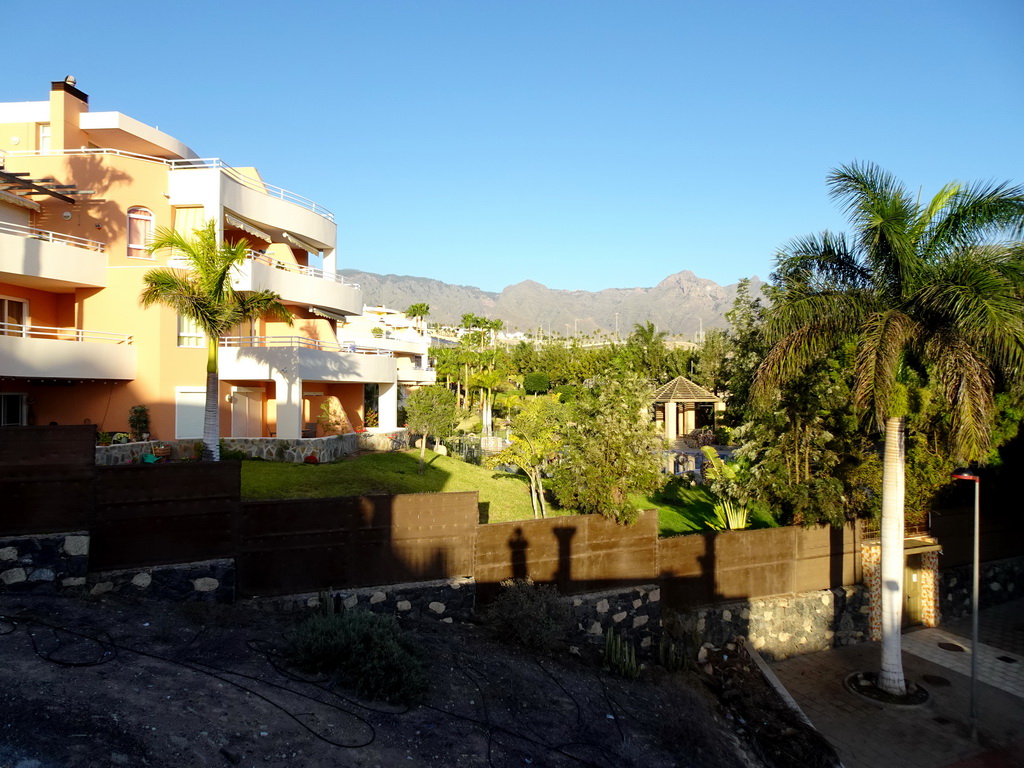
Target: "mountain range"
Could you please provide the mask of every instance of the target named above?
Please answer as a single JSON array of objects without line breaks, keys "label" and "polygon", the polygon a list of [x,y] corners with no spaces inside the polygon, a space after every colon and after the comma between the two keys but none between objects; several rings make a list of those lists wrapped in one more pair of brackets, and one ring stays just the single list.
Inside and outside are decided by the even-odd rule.
[{"label": "mountain range", "polygon": [[[509,286],[498,292],[484,291],[476,287],[450,284],[430,278],[390,274],[379,274],[350,269],[338,270],[346,279],[362,286],[364,304],[402,310],[417,302],[430,305],[429,323],[457,324],[466,313],[503,321],[506,329],[534,330],[563,335],[619,332],[625,336],[637,325],[650,321],[660,330],[692,340],[703,330],[726,327],[725,313],[731,308],[739,283],[723,286],[685,270],[669,276],[652,288],[611,288],[595,292],[551,289],[531,279]],[[752,294],[759,295],[764,282],[755,276],[749,279]]]}]

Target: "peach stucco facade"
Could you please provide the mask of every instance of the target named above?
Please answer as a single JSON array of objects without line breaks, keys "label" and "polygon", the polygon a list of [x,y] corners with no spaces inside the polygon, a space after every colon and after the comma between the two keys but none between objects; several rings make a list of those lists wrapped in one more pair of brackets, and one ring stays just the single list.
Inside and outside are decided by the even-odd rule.
[{"label": "peach stucco facade", "polygon": [[251,256],[232,278],[236,291],[275,290],[295,316],[293,324],[258,321],[220,340],[220,423],[222,436],[298,437],[315,425],[325,400],[343,411],[346,430],[363,426],[366,384],[377,399],[380,428],[395,428],[400,386],[425,382],[426,375],[402,376],[399,372],[415,357],[417,370],[426,369],[426,343],[407,349],[354,337],[347,321],[363,313],[363,293],[336,273],[336,225],[332,214],[316,203],[265,182],[254,168],[237,169],[198,155],[174,137],[117,112],[89,112],[88,97],[72,83],[53,82],[48,101],[0,104],[0,359],[0,398],[4,424],[96,424],[101,431],[126,431],[131,406],[148,405],[154,439],[200,438],[206,361],[205,342],[169,308],[139,306],[144,276],[150,269],[177,265],[166,253],[150,254],[143,241],[161,226],[188,233],[211,218],[224,242],[248,241]]}]

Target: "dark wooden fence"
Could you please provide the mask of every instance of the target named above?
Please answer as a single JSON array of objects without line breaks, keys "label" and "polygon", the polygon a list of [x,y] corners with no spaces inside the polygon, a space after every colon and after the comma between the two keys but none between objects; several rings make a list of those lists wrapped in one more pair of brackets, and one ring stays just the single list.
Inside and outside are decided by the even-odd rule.
[{"label": "dark wooden fence", "polygon": [[100,468],[96,478],[94,511],[91,524],[90,569],[107,570],[233,557],[236,551],[235,534],[240,504],[240,465],[237,461],[216,463],[182,463],[155,465],[130,465]]},{"label": "dark wooden fence", "polygon": [[438,579],[473,575],[475,535],[479,516],[476,492],[403,495],[242,503],[237,554],[238,591],[245,595],[295,594],[333,587],[342,588]]},{"label": "dark wooden fence", "polygon": [[[1009,505],[986,505],[985,488],[982,492],[979,550],[981,563],[1017,556],[1024,552],[1024,518],[1021,514],[1019,501]],[[974,512],[972,507],[946,511],[932,516],[931,525],[932,532],[943,547],[939,560],[941,569],[973,563]]]},{"label": "dark wooden fence", "polygon": [[[791,528],[699,534],[658,540],[656,512],[644,513],[635,527],[623,528],[599,517],[570,517],[479,525],[476,493],[433,494],[260,502],[240,502],[240,466],[235,462],[125,466],[97,469],[94,465],[94,427],[0,428],[0,535],[10,536],[91,530],[90,568],[96,571],[235,557],[241,595],[272,595],[466,576],[476,577],[479,597],[489,599],[504,579],[529,577],[570,594],[661,581],[668,606],[683,607],[836,587],[861,581],[859,529]],[[983,508],[982,560],[995,560],[1021,553],[1022,522],[1012,509],[1001,515]],[[942,568],[970,562],[971,510],[934,517],[933,528],[943,547]]]},{"label": "dark wooden fence", "polygon": [[554,584],[565,594],[580,593],[633,584],[651,583],[657,580],[658,543],[657,515],[653,510],[642,514],[636,525],[625,528],[599,516],[578,516],[481,525],[476,532],[476,556],[475,573],[479,598],[486,600],[495,593],[500,582],[507,579],[528,577],[538,582]]},{"label": "dark wooden fence", "polygon": [[42,534],[87,529],[93,501],[95,425],[82,426],[28,427],[0,427],[0,535]]},{"label": "dark wooden fence", "polygon": [[660,575],[665,585],[665,601],[671,607],[686,607],[725,601],[824,589],[860,582],[860,535],[857,526],[849,526],[844,529],[791,527],[768,529],[703,533],[662,539],[658,547]]}]

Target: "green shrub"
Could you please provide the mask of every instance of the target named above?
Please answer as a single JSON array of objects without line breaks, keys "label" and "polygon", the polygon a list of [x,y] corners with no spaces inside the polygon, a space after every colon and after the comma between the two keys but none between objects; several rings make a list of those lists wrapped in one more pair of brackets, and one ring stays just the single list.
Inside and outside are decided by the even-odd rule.
[{"label": "green shrub", "polygon": [[541,372],[532,372],[525,375],[523,381],[523,388],[529,394],[536,394],[545,393],[550,390],[550,382],[548,374]]},{"label": "green shrub", "polygon": [[285,655],[293,666],[306,673],[322,673],[334,676],[340,684],[353,688],[363,697],[388,701],[412,702],[419,698],[428,688],[424,664],[417,656],[412,642],[400,629],[394,617],[375,614],[364,610],[351,610],[338,614],[320,614],[309,617],[298,626],[289,640]]},{"label": "green shrub", "polygon": [[569,607],[554,588],[546,585],[535,585],[531,578],[506,580],[501,584],[503,588],[498,597],[486,612],[485,618],[499,638],[521,644],[526,647],[539,652],[549,652],[564,638],[569,625],[570,613]]}]

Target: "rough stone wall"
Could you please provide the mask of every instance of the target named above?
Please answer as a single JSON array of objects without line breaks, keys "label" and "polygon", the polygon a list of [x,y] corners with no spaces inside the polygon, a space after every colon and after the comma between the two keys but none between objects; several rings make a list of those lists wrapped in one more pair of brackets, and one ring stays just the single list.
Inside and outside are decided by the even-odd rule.
[{"label": "rough stone wall", "polygon": [[922,566],[919,576],[921,580],[921,621],[923,626],[930,627],[938,627],[940,622],[938,551],[934,551],[921,554]]},{"label": "rough stone wall", "polygon": [[69,589],[83,588],[85,584],[88,564],[89,536],[87,532],[72,532],[63,534],[26,536],[0,539],[0,591],[54,594]]},{"label": "rough stone wall", "polygon": [[835,647],[855,644],[868,640],[868,590],[858,585],[804,593],[731,602],[679,612],[666,610],[664,620],[667,632],[674,637],[690,641],[697,646],[707,642],[719,648],[736,636],[744,637],[751,646],[769,659],[778,660]]},{"label": "rough stone wall", "polygon": [[176,601],[196,601],[229,603],[234,602],[235,568],[233,559],[221,559],[201,562],[129,569],[92,573],[88,575],[89,594],[95,596],[109,593],[126,596]]},{"label": "rough stone wall", "polygon": [[659,585],[645,585],[632,588],[580,595],[570,598],[575,626],[572,640],[595,644],[604,642],[605,632],[610,629],[632,642],[638,652],[649,652],[656,646],[662,632],[661,591]]},{"label": "rough stone wall", "polygon": [[[999,604],[1021,597],[1024,593],[1024,557],[1019,556],[1002,560],[981,563],[980,572],[979,601],[981,608]],[[971,613],[972,576],[973,566],[965,565],[939,571],[939,592],[942,619],[948,621],[955,620]]]},{"label": "rough stone wall", "polygon": [[253,599],[252,603],[257,607],[272,611],[290,612],[320,607],[322,598],[333,601],[335,610],[360,609],[402,617],[434,619],[446,623],[471,620],[475,609],[475,582],[468,578],[459,578],[357,589],[324,591],[324,593]]},{"label": "rough stone wall", "polygon": [[[863,582],[870,595],[881,596],[881,543],[873,542],[862,544],[862,562]],[[881,615],[881,604],[879,599],[870,600],[869,617],[869,632],[868,639],[874,641],[880,641],[882,632]]]},{"label": "rough stone wall", "polygon": [[[408,433],[404,428],[389,432],[366,432],[324,437],[295,439],[279,438],[222,438],[222,452],[239,452],[250,458],[289,463],[304,463],[308,457],[315,457],[317,464],[337,461],[359,451],[393,451],[408,448]],[[169,461],[195,461],[202,451],[202,440],[177,440],[138,442],[96,447],[96,466],[110,466],[142,462],[145,455],[151,454],[158,443],[170,447]]]}]

